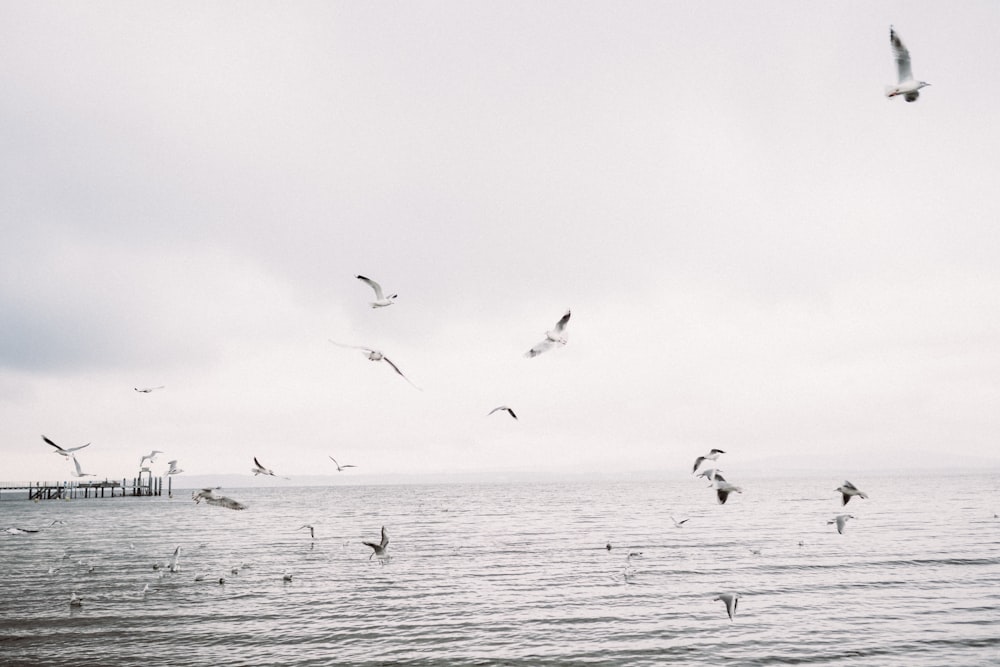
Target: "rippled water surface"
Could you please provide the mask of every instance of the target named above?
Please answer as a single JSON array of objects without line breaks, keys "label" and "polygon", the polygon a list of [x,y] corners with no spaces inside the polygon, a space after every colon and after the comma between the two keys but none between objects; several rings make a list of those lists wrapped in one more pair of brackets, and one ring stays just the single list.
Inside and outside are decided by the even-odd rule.
[{"label": "rippled water surface", "polygon": [[[0,661],[4,664],[221,664],[234,665],[413,664],[608,665],[675,664],[1000,665],[1000,476],[853,478],[871,498],[852,500],[846,509],[856,516],[840,536],[826,521],[842,512],[835,478],[739,479],[745,491],[721,507],[701,481],[354,486],[223,490],[250,507],[244,512],[194,503],[184,491],[167,497],[0,503],[0,527],[43,528],[38,534],[0,534]],[[361,540],[377,541],[382,524],[389,533],[391,559],[380,564]],[[734,622],[714,597],[729,590],[742,595]],[[166,563],[180,545],[180,571],[153,570],[154,563]],[[68,605],[73,591],[84,600],[78,609]],[[690,520],[677,529],[670,516]],[[299,525],[313,523],[317,539]]]}]

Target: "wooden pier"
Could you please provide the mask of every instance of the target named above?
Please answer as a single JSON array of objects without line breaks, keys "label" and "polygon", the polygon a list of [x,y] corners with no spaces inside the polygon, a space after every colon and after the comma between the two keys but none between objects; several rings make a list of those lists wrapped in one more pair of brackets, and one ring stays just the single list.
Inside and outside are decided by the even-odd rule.
[{"label": "wooden pier", "polygon": [[[67,500],[81,498],[97,498],[135,496],[161,496],[163,489],[163,478],[141,475],[131,480],[124,479],[120,481],[107,479],[99,482],[0,482],[0,500],[3,500],[5,492],[17,494],[27,493],[27,499],[35,501],[46,500]],[[172,479],[168,475],[167,480],[168,496],[172,491]]]}]

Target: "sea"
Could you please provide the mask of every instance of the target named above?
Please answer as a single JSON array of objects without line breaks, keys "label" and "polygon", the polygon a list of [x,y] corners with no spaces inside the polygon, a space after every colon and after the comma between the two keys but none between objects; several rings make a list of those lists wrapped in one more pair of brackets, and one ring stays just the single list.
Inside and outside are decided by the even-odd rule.
[{"label": "sea", "polygon": [[[870,496],[841,505],[838,476],[793,476],[732,480],[744,489],[721,506],[706,482],[697,479],[476,483],[222,489],[215,492],[247,504],[243,512],[192,501],[190,490],[157,497],[0,502],[0,527],[39,531],[0,533],[0,665],[713,665],[1000,665],[1000,473],[941,475],[857,475],[851,481]],[[363,541],[378,542],[383,525],[388,536],[387,559],[380,561]],[[718,595],[739,594],[732,620]],[[841,513],[853,514],[841,535],[829,521]],[[168,566],[179,547],[176,572]]]}]

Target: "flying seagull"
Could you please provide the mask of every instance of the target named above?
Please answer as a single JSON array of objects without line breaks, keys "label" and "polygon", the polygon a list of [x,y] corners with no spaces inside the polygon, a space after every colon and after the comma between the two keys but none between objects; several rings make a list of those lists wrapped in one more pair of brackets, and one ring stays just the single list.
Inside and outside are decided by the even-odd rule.
[{"label": "flying seagull", "polygon": [[[279,477],[271,470],[266,468],[260,463],[256,457],[254,457],[254,466],[251,470],[255,476],[260,475],[274,476]],[[284,479],[290,479],[285,477],[281,477]]]},{"label": "flying seagull", "polygon": [[512,409],[505,405],[501,406],[495,408],[489,412],[487,416],[491,415],[499,411],[506,411],[513,419],[517,420],[518,418]]},{"label": "flying seagull", "polygon": [[357,466],[350,464],[346,464],[340,465],[332,456],[328,456],[335,464],[337,468],[338,472],[342,472],[344,468],[352,468]]},{"label": "flying seagull", "polygon": [[166,473],[166,475],[176,475],[185,472],[181,469],[177,468],[177,460],[172,460],[168,462],[169,468]]},{"label": "flying seagull", "polygon": [[389,557],[386,552],[386,547],[389,541],[389,539],[384,525],[381,529],[381,540],[378,544],[371,542],[363,541],[362,544],[370,547],[374,550],[369,559],[376,556],[381,560]]},{"label": "flying seagull", "polygon": [[162,451],[158,450],[152,450],[151,454],[142,456],[140,462],[140,467],[147,459],[151,462],[155,462],[156,455],[163,453]]},{"label": "flying seagull", "polygon": [[712,600],[715,601],[723,601],[726,606],[727,613],[731,621],[732,621],[737,608],[738,600],[741,596],[737,593],[728,593],[722,594]]},{"label": "flying seagull", "polygon": [[207,504],[219,506],[235,510],[245,510],[247,506],[226,496],[216,496],[211,488],[205,488],[192,493],[192,498],[196,503],[200,503],[204,499]]},{"label": "flying seagull", "polygon": [[852,515],[848,514],[841,514],[832,519],[827,522],[828,525],[836,523],[837,529],[839,534],[842,534],[848,519],[857,518]]},{"label": "flying seagull", "polygon": [[400,376],[413,386],[419,390],[420,388],[413,384],[402,372],[399,368],[380,351],[362,346],[347,345],[330,340],[329,342],[341,347],[361,350],[367,353],[368,359],[372,361],[384,361]]},{"label": "flying seagull", "polygon": [[697,470],[701,463],[706,460],[716,461],[720,454],[724,454],[726,451],[714,448],[709,451],[709,453],[703,456],[697,457],[693,467],[692,472],[693,474]]},{"label": "flying seagull", "polygon": [[397,294],[393,294],[388,296],[384,296],[382,288],[380,284],[362,275],[357,275],[356,278],[368,284],[375,291],[376,300],[370,303],[371,307],[374,308],[386,307],[392,305],[397,297]]},{"label": "flying seagull", "polygon": [[714,468],[707,468],[698,473],[695,477],[703,477],[710,481],[720,480],[725,481],[725,479],[721,473],[724,472],[720,469]]},{"label": "flying seagull", "polygon": [[141,388],[135,387],[134,389],[136,392],[148,394],[156,390],[165,388],[165,386],[161,386]]},{"label": "flying seagull", "polygon": [[858,496],[863,499],[868,499],[867,495],[856,487],[850,482],[845,480],[844,484],[836,489],[834,489],[842,494],[842,505],[846,506],[852,496]]},{"label": "flying seagull", "polygon": [[918,98],[920,89],[931,84],[914,79],[911,70],[910,54],[892,26],[890,26],[890,41],[898,72],[898,84],[894,86],[887,85],[884,92],[888,98],[902,95],[907,102],[915,102]]},{"label": "flying seagull", "polygon": [[671,515],[670,519],[671,518],[676,528],[682,528],[683,526],[689,519],[683,519],[679,521],[676,518]]},{"label": "flying seagull", "polygon": [[742,488],[734,485],[724,480],[719,480],[717,476],[715,484],[718,502],[720,504],[725,504],[730,493],[734,492],[738,493],[742,493]]},{"label": "flying seagull", "polygon": [[73,454],[71,453],[90,445],[90,443],[76,447],[66,448],[61,447],[43,435],[42,436],[43,441],[55,448],[55,453],[56,453],[65,457],[69,457]]},{"label": "flying seagull", "polygon": [[546,338],[530,349],[524,356],[528,358],[532,358],[539,355],[555,346],[562,346],[566,345],[568,341],[565,329],[572,312],[568,310],[560,319],[552,330],[546,332]]},{"label": "flying seagull", "polygon": [[93,476],[97,475],[83,472],[79,463],[77,459],[73,455],[72,459],[75,467],[75,471],[71,471],[71,474],[76,477]]}]

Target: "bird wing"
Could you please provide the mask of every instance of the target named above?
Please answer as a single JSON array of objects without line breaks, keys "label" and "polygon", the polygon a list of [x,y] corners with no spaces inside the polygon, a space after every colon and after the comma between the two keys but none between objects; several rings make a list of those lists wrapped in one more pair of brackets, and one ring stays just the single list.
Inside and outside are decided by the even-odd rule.
[{"label": "bird wing", "polygon": [[725,489],[719,488],[721,489],[717,489],[717,495],[719,504],[725,504],[729,495],[729,491]]},{"label": "bird wing", "polygon": [[378,300],[382,300],[384,298],[381,286],[376,282],[366,277],[361,275],[357,275],[356,278],[364,282],[370,286],[374,291]]},{"label": "bird wing", "polygon": [[703,461],[706,460],[704,456],[698,456],[695,461],[692,472],[695,472]]},{"label": "bird wing", "polygon": [[737,609],[738,601],[738,597],[734,596],[732,599],[732,608],[730,616],[732,618],[733,615],[735,615]]},{"label": "bird wing", "polygon": [[387,357],[383,355],[382,360],[389,364],[394,370],[398,374],[414,387],[420,389],[416,385],[412,383],[392,361]]},{"label": "bird wing", "polygon": [[328,459],[329,458],[334,462],[338,469],[339,471],[341,467],[339,463],[333,457],[328,455]]},{"label": "bird wing", "polygon": [[518,419],[516,415],[512,409],[508,408],[506,408],[507,412],[516,420]]},{"label": "bird wing", "polygon": [[897,67],[898,73],[898,81],[901,83],[912,79],[910,55],[907,49],[892,27],[890,29],[890,41]]},{"label": "bird wing", "polygon": [[843,486],[847,488],[856,490],[856,487],[850,482],[846,480],[845,479]]},{"label": "bird wing", "polygon": [[62,451],[66,451],[61,447],[46,437],[47,436],[41,435],[42,439],[48,444],[57,449],[55,450]]},{"label": "bird wing", "polygon": [[554,332],[560,333],[564,330],[569,320],[572,312],[568,310],[560,319],[556,324],[554,328]]},{"label": "bird wing", "polygon": [[72,459],[74,463],[76,471],[78,476],[82,476],[83,474],[81,467],[78,461],[74,456]]},{"label": "bird wing", "polygon": [[254,462],[255,466],[263,471],[267,471],[266,470],[263,465],[259,463],[258,459],[254,456]]},{"label": "bird wing", "polygon": [[525,353],[525,357],[530,358],[537,356],[552,348],[556,344],[547,338],[537,344],[527,352]]},{"label": "bird wing", "polygon": [[381,539],[380,545],[383,549],[388,545],[389,539],[384,525],[381,530]]},{"label": "bird wing", "polygon": [[846,506],[850,499],[850,495],[843,493],[842,496],[842,506]]},{"label": "bird wing", "polygon": [[328,338],[328,341],[335,345],[345,348],[362,350],[370,353],[375,351],[370,348],[362,346],[351,345],[340,343]]}]

